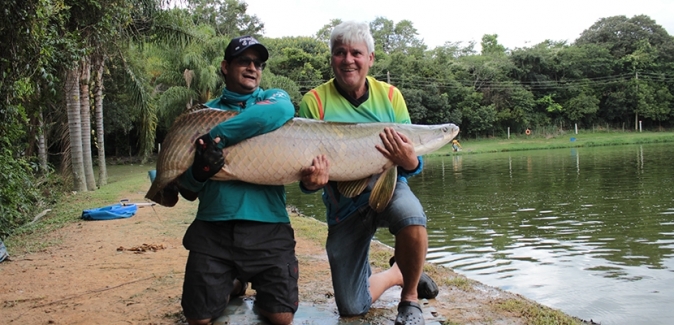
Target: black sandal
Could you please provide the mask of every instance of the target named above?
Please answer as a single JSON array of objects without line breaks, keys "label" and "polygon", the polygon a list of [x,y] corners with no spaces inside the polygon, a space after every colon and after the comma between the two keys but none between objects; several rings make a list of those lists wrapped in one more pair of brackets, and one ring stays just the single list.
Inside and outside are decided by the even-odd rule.
[{"label": "black sandal", "polygon": [[425,321],[423,315],[423,313],[419,304],[415,302],[405,301],[401,301],[398,306],[398,314],[395,321],[395,325],[425,325]]},{"label": "black sandal", "polygon": [[[417,289],[418,298],[425,299],[432,299],[436,297],[439,293],[439,289],[436,283],[427,273],[422,271],[422,273],[418,284]],[[389,261],[391,267],[395,262],[395,257],[391,257]]]}]

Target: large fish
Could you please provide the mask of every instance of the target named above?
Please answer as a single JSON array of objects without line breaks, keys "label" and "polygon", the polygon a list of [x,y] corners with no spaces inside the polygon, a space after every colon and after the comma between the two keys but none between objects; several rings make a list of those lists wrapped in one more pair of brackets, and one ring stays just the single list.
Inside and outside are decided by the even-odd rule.
[{"label": "large fish", "polygon": [[[300,169],[310,166],[313,158],[325,154],[330,162],[329,179],[338,182],[338,190],[349,198],[359,194],[367,187],[372,177],[378,177],[372,189],[370,205],[377,210],[383,210],[391,198],[397,177],[395,166],[374,147],[382,143],[379,135],[385,127],[392,127],[409,138],[413,143],[417,155],[423,155],[441,148],[457,135],[459,129],[455,124],[425,125],[387,123],[338,123],[299,118],[294,118],[275,131],[254,137],[224,149],[225,166],[211,180],[225,181],[238,180],[256,184],[279,185],[289,184],[301,180]],[[194,156],[194,141],[215,126],[237,114],[232,111],[211,109],[201,105],[202,109],[193,109],[179,116],[170,129],[163,143],[157,160],[156,177],[145,197],[164,206],[174,206],[178,200],[176,179],[191,166]],[[196,194],[181,190],[184,196],[192,200],[196,198]]]}]

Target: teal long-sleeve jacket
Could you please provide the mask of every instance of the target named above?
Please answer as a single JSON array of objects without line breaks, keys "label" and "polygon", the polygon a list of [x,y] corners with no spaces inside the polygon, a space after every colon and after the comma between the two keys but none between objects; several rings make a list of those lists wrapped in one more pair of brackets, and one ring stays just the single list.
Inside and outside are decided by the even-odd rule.
[{"label": "teal long-sleeve jacket", "polygon": [[[193,192],[198,193],[199,203],[196,219],[207,221],[218,221],[245,220],[272,223],[290,223],[286,207],[286,199],[284,186],[259,185],[238,181],[217,181],[209,180],[202,182],[195,180],[190,167],[178,180],[181,186]],[[212,108],[237,111],[239,114],[223,122],[211,129],[210,134],[213,139],[220,137],[219,148],[233,145],[249,138],[275,130],[294,117],[295,110],[289,96],[285,91],[278,89],[263,90],[259,88],[251,94],[241,95],[225,89],[221,96],[204,104]]]}]

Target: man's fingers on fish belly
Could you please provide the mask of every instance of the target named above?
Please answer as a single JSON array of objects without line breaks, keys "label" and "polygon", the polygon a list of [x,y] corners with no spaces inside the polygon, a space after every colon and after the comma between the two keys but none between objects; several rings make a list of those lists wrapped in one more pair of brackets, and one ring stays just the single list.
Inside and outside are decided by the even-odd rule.
[{"label": "man's fingers on fish belly", "polygon": [[310,167],[305,167],[302,169],[302,173],[306,176],[308,176],[312,175],[315,171],[316,168],[313,166],[308,166]]},{"label": "man's fingers on fish belly", "polygon": [[328,156],[322,155],[318,158],[320,166],[327,169],[329,167],[330,163],[327,157]]},{"label": "man's fingers on fish belly", "polygon": [[404,134],[396,131],[395,133],[398,138],[399,138],[401,142],[405,143],[409,143],[409,138]]},{"label": "man's fingers on fish belly", "polygon": [[395,137],[395,135],[391,135],[391,137],[388,142],[387,147],[388,150],[392,152],[397,152],[400,150],[399,147],[399,142],[401,141],[400,139]]},{"label": "man's fingers on fish belly", "polygon": [[389,150],[385,147],[379,145],[375,145],[376,149],[386,157],[389,158],[391,154],[390,154]]},{"label": "man's fingers on fish belly", "polygon": [[388,133],[383,132],[381,133],[380,134],[380,138],[385,148],[391,148],[391,142]]}]

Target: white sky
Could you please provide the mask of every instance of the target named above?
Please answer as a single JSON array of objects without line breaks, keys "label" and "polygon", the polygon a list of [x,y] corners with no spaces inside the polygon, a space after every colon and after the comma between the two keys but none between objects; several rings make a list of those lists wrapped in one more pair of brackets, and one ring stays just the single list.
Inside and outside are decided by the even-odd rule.
[{"label": "white sky", "polygon": [[623,15],[629,18],[643,14],[648,16],[674,36],[674,0],[485,0],[479,1],[451,0],[241,0],[248,4],[247,14],[257,16],[265,25],[264,35],[268,37],[299,36],[312,36],[332,19],[353,20],[369,22],[380,16],[397,23],[405,19],[410,20],[418,32],[419,36],[430,49],[448,42],[462,42],[462,46],[466,46],[470,40],[475,41],[477,51],[483,34],[498,34],[498,42],[508,48],[529,47],[548,39],[559,41],[565,40],[570,44],[585,30],[601,18]]}]

